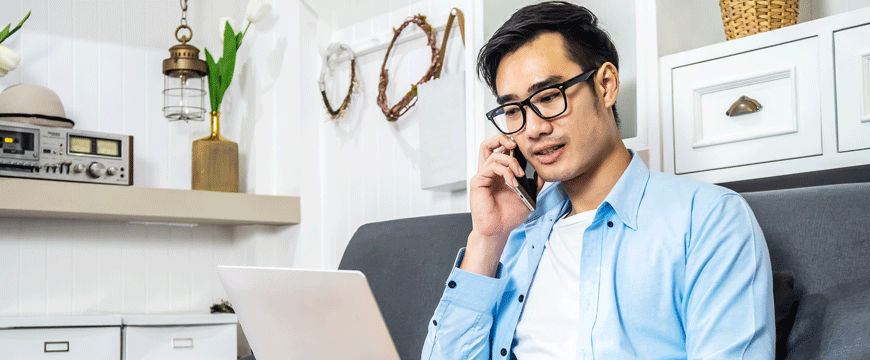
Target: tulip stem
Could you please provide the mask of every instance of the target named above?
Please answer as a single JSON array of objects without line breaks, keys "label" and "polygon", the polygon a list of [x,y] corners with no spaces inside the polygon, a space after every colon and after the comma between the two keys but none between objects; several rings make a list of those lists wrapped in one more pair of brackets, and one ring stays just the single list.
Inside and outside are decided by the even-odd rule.
[{"label": "tulip stem", "polygon": [[245,29],[241,34],[241,38],[238,45],[240,48],[242,40],[245,36],[251,24],[251,22],[249,21]]}]

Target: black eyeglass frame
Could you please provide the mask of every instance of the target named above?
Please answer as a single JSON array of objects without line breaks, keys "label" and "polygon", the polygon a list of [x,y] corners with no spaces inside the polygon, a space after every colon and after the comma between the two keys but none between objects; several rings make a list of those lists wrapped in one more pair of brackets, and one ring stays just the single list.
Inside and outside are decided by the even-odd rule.
[{"label": "black eyeglass frame", "polygon": [[[506,135],[514,134],[520,131],[524,128],[527,121],[527,116],[525,108],[527,106],[534,111],[536,115],[543,119],[550,119],[555,118],[561,115],[566,111],[568,106],[567,97],[565,91],[568,88],[581,82],[587,81],[591,76],[597,72],[598,68],[594,68],[580,74],[564,82],[552,85],[536,91],[524,100],[517,102],[512,102],[503,104],[487,112],[486,116],[500,132]],[[555,115],[551,116],[543,116],[538,108],[531,103],[531,99],[540,93],[554,88],[559,89],[566,107],[562,111]],[[519,107],[523,116],[523,122],[517,131],[507,132],[501,130],[494,120],[495,112],[509,105],[515,105]]]}]

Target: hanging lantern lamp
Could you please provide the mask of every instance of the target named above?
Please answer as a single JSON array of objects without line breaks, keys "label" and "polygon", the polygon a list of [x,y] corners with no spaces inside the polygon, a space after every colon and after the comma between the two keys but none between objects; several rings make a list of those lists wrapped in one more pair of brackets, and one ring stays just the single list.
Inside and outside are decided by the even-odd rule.
[{"label": "hanging lantern lamp", "polygon": [[[204,76],[209,72],[205,61],[199,59],[199,49],[186,43],[192,39],[192,30],[187,24],[187,0],[180,0],[182,12],[181,25],[175,30],[175,37],[180,43],[169,48],[170,55],[168,59],[163,60],[164,86],[164,104],[163,111],[165,117],[171,121],[183,120],[187,121],[191,120],[202,121],[205,110],[204,106],[205,88]],[[185,30],[190,34],[180,35]]]}]

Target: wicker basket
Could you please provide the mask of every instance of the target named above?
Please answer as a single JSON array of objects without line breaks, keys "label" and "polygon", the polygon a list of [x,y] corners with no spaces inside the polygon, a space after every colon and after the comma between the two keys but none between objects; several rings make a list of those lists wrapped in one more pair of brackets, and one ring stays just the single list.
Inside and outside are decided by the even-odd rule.
[{"label": "wicker basket", "polygon": [[727,40],[730,40],[779,28],[796,24],[799,12],[798,0],[753,0],[746,1],[734,0],[720,0],[720,7]]}]

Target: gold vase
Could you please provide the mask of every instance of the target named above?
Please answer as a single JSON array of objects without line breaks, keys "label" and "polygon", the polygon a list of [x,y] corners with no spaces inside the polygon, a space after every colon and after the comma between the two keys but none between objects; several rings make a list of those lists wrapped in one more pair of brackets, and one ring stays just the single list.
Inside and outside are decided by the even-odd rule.
[{"label": "gold vase", "polygon": [[239,192],[238,157],[238,145],[220,135],[220,112],[211,111],[211,133],[208,137],[193,141],[192,147],[192,190],[203,190],[229,192]]}]

